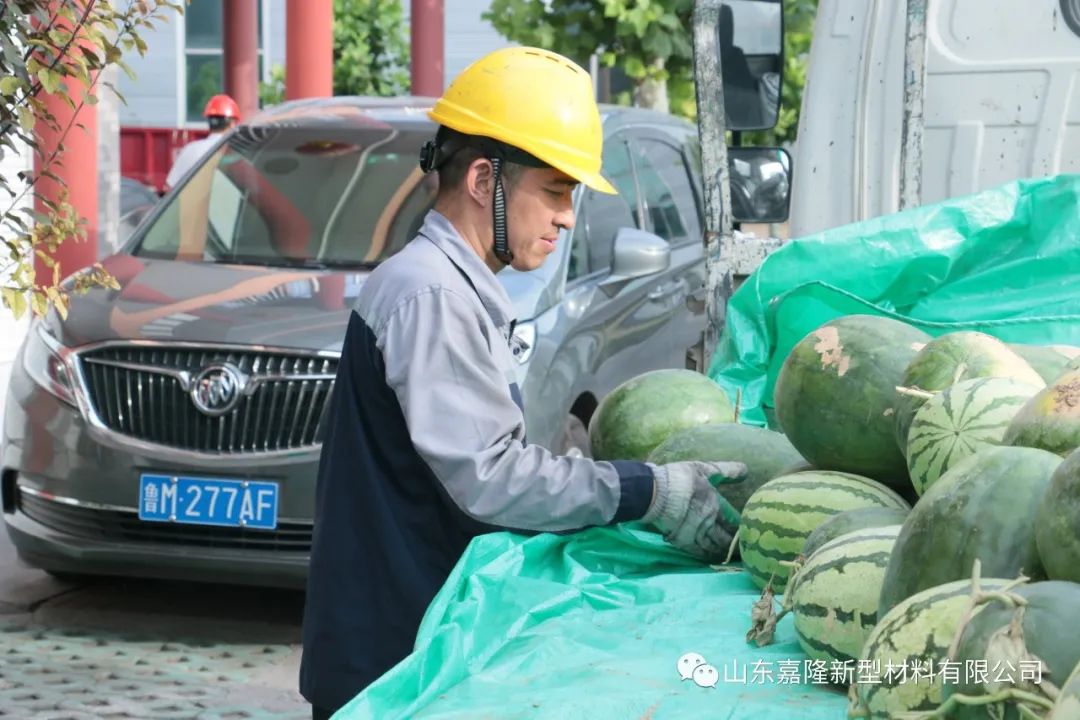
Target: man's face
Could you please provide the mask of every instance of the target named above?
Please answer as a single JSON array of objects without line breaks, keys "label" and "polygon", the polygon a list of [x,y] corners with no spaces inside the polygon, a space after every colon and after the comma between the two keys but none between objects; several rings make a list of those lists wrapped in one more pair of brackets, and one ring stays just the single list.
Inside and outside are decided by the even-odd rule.
[{"label": "man's face", "polygon": [[555,251],[561,228],[572,229],[575,221],[572,203],[572,192],[578,182],[558,170],[550,168],[524,168],[507,194],[508,245],[514,256],[511,266],[517,271],[530,271],[539,268],[550,254]]}]

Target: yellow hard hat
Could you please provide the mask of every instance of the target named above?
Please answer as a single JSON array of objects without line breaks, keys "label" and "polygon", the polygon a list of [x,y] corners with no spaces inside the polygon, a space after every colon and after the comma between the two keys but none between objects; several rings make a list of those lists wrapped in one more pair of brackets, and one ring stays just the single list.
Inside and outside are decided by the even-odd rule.
[{"label": "yellow hard hat", "polygon": [[604,193],[617,194],[616,189],[601,175],[603,132],[591,78],[585,70],[564,56],[543,49],[528,47],[512,47],[495,51],[470,64],[450,85],[428,115],[434,122],[463,134],[492,138],[525,152],[587,186]]}]

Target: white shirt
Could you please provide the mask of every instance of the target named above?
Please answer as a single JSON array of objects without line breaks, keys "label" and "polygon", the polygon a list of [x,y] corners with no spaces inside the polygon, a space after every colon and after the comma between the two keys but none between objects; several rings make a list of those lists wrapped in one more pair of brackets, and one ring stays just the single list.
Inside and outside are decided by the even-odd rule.
[{"label": "white shirt", "polygon": [[187,172],[199,162],[202,158],[220,138],[220,134],[210,134],[204,138],[190,142],[180,150],[166,178],[166,188],[173,188]]}]

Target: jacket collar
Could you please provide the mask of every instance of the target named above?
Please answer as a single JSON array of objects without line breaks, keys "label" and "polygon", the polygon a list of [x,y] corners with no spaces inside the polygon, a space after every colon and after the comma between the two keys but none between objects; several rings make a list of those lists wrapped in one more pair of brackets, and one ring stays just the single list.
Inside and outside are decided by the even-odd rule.
[{"label": "jacket collar", "polygon": [[425,237],[443,252],[471,284],[496,327],[503,328],[511,324],[513,308],[511,301],[504,287],[498,280],[492,271],[466,242],[446,217],[437,211],[430,209],[418,234]]}]

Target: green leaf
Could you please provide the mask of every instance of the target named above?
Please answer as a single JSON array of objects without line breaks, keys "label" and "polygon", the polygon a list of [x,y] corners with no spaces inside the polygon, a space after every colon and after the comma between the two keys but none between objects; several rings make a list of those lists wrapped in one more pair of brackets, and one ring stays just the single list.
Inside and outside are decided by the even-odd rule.
[{"label": "green leaf", "polygon": [[37,77],[45,91],[50,94],[54,94],[59,89],[61,82],[61,78],[60,74],[43,67],[37,74]]},{"label": "green leaf", "polygon": [[33,131],[35,124],[35,118],[33,113],[30,108],[24,105],[18,108],[19,124],[22,129],[28,132]]},{"label": "green leaf", "polygon": [[22,87],[22,83],[19,78],[13,75],[0,78],[0,93],[5,95],[12,96]]},{"label": "green leaf", "polygon": [[8,287],[2,287],[0,290],[4,304],[8,307],[16,320],[21,319],[25,313],[27,308],[26,300],[25,296],[14,288]]}]

